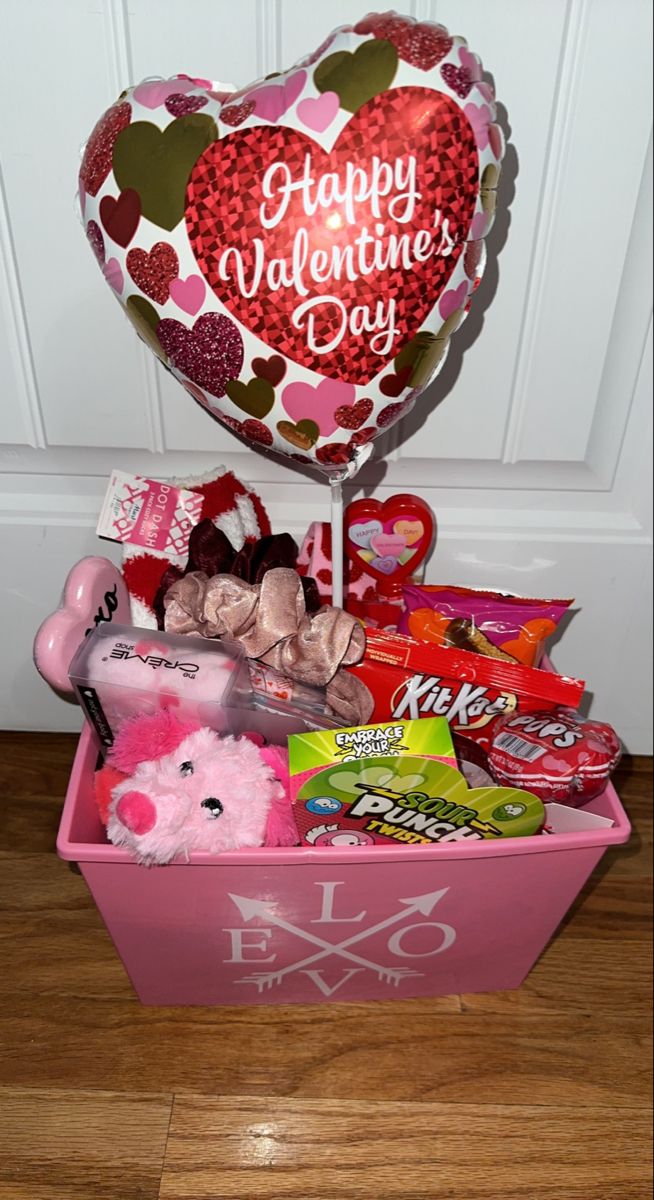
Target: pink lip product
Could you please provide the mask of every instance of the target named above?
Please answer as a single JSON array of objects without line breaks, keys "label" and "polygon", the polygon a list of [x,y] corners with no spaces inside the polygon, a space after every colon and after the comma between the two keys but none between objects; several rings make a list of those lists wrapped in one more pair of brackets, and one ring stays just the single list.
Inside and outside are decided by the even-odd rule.
[{"label": "pink lip product", "polygon": [[241,648],[222,641],[177,635],[125,626],[99,626],[81,644],[70,665],[70,679],[81,707],[104,746],[110,746],[122,721],[137,714],[153,713],[162,708],[171,708],[181,720],[195,720],[220,732],[238,732],[236,712],[253,704],[247,661]]}]

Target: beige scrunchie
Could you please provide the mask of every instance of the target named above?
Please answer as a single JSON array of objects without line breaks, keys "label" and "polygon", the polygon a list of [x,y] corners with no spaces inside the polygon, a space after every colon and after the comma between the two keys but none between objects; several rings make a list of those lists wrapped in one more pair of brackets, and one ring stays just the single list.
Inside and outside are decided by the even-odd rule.
[{"label": "beige scrunchie", "polygon": [[269,570],[260,584],[253,585],[230,575],[218,575],[211,578],[201,572],[192,572],[170,586],[164,598],[166,631],[179,634],[199,633],[206,637],[226,637],[240,644],[249,658],[256,659],[298,682],[326,687],[327,701],[336,716],[348,725],[366,724],[372,712],[374,700],[364,683],[341,668],[358,662],[365,652],[365,633],[359,621],[341,609],[325,606],[312,616],[307,615],[300,578],[294,570],[280,567]]}]

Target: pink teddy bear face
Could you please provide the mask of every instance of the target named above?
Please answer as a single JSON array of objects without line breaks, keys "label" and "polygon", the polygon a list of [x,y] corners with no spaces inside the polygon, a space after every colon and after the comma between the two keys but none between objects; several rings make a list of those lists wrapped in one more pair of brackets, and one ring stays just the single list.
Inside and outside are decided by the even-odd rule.
[{"label": "pink teddy bear face", "polygon": [[147,864],[166,863],[178,855],[188,855],[194,851],[217,853],[243,847],[263,845],[268,811],[283,789],[253,743],[246,739],[220,738],[213,730],[203,727],[192,731],[171,751],[156,759],[137,763],[130,776],[112,790],[106,831],[112,842],[131,851],[140,862]]}]

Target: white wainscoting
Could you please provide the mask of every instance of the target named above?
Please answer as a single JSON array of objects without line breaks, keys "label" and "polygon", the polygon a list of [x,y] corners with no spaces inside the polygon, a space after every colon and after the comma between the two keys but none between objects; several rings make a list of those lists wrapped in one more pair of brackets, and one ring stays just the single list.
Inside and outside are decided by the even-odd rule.
[{"label": "white wainscoting", "polygon": [[[632,752],[651,752],[651,387],[651,6],[648,0],[414,0],[399,7],[464,34],[494,78],[508,141],[498,217],[489,240],[489,265],[470,317],[454,339],[444,370],[410,417],[385,440],[383,458],[369,463],[351,494],[413,489],[429,501],[438,517],[438,541],[427,574],[434,581],[495,585],[533,595],[575,595],[578,608],[555,649],[557,667],[588,679],[592,714],[612,720]],[[194,473],[221,462],[260,490],[275,526],[301,536],[310,520],[326,516],[327,488],[298,470],[249,452],[205,416],[142,347],[99,278],[72,204],[80,147],[98,116],[128,81],[182,71],[240,84],[285,66],[318,44],[331,27],[357,19],[367,6],[347,0],[313,3],[302,0],[80,0],[0,0],[0,251],[3,273],[0,332],[0,613],[6,646],[0,689],[0,727],[65,729],[79,726],[79,713],[52,695],[31,667],[34,628],[56,604],[68,568],[79,556],[101,549],[93,530],[108,471],[114,466],[157,475]]]}]

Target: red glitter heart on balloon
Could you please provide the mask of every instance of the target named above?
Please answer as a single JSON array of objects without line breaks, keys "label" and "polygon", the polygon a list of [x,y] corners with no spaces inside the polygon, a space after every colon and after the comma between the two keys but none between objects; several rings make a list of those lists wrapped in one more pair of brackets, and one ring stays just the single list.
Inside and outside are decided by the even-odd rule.
[{"label": "red glitter heart on balloon", "polygon": [[382,410],[377,419],[377,427],[384,429],[388,428],[397,422],[413,405],[415,401],[411,398],[399,403],[388,405]]},{"label": "red glitter heart on balloon", "polygon": [[316,449],[316,457],[317,461],[328,466],[335,465],[346,465],[354,456],[353,452],[349,449],[347,444],[341,443],[328,443]]},{"label": "red glitter heart on balloon", "polygon": [[222,109],[220,115],[220,119],[226,124],[231,127],[236,127],[244,122],[251,113],[254,112],[255,106],[254,101],[247,101],[237,105],[231,105]]},{"label": "red glitter heart on balloon", "polygon": [[149,253],[142,249],[136,248],[129,251],[126,261],[127,269],[130,276],[140,289],[157,303],[163,304],[168,300],[170,284],[179,274],[179,264],[176,252],[168,243],[158,242]]},{"label": "red glitter heart on balloon", "polygon": [[356,447],[362,446],[374,439],[377,434],[376,428],[372,426],[368,426],[356,431],[349,440],[349,445]]},{"label": "red glitter heart on balloon", "polygon": [[441,75],[447,84],[461,99],[465,99],[468,95],[473,85],[473,81],[471,73],[467,68],[451,63],[446,63],[441,68]]},{"label": "red glitter heart on balloon", "polygon": [[273,444],[273,436],[269,428],[261,422],[255,419],[248,419],[241,423],[241,432],[247,439],[264,446],[268,447]]},{"label": "red glitter heart on balloon", "polygon": [[243,363],[243,344],[240,332],[232,320],[226,316],[210,313],[197,318],[192,330],[172,318],[162,319],[157,328],[157,337],[172,365],[200,387],[219,398],[225,396],[225,385],[229,380],[238,379]]},{"label": "red glitter heart on balloon", "polygon": [[445,27],[429,23],[420,23],[391,12],[382,14],[371,14],[359,22],[355,27],[355,32],[362,34],[371,33],[377,38],[391,42],[397,50],[399,57],[409,64],[424,70],[429,70],[445,57],[452,48],[453,40]]},{"label": "red glitter heart on balloon", "polygon": [[[343,311],[349,321],[354,309],[375,313],[378,305],[394,305],[394,323],[402,344],[413,336],[442,294],[462,252],[475,209],[479,185],[478,155],[473,131],[462,109],[449,97],[426,88],[403,87],[376,96],[352,115],[329,153],[302,132],[288,127],[258,126],[231,134],[213,143],[198,160],[189,179],[185,217],[190,243],[200,268],[213,291],[243,325],[282,356],[330,378],[364,385],[376,377],[395,353],[394,345],[381,355],[349,324],[342,334]],[[306,299],[291,285],[282,287],[264,272],[257,290],[247,297],[241,293],[233,259],[242,262],[246,282],[256,278],[256,256],[259,248],[267,265],[280,258],[288,265],[297,233],[306,230],[309,254],[318,249],[342,256],[352,248],[358,228],[378,231],[378,243],[384,262],[390,258],[390,241],[428,231],[432,239],[437,209],[453,243],[449,255],[436,253],[407,267],[398,258],[385,269],[351,278],[346,271],[319,284],[308,279],[311,299],[326,297],[312,312],[317,347],[337,343],[325,354],[308,345],[306,324],[294,325],[293,312]],[[307,159],[313,179],[336,176],[341,189],[355,167],[370,174],[372,154],[381,155],[384,162],[407,162],[407,129],[411,129],[411,160],[415,159],[416,199],[410,220],[397,221],[383,200],[379,222],[370,196],[356,202],[356,229],[349,223],[343,202],[318,209],[313,217],[306,216],[301,189],[291,191],[283,218],[272,228],[263,228],[261,214],[271,202],[261,187],[269,169],[282,162],[293,181],[303,178]],[[329,300],[337,290],[339,303]]]},{"label": "red glitter heart on balloon", "polygon": [[116,140],[121,131],[128,126],[131,120],[131,106],[127,103],[119,103],[108,109],[95,127],[86,145],[79,174],[86,192],[94,197],[111,171],[113,149]]},{"label": "red glitter heart on balloon", "polygon": [[367,398],[363,398],[351,406],[344,405],[336,409],[334,416],[335,421],[339,427],[349,430],[357,430],[363,426],[373,410],[373,401]]},{"label": "red glitter heart on balloon", "polygon": [[185,95],[178,92],[173,95],[168,97],[165,102],[165,107],[169,113],[176,118],[199,111],[208,103],[207,97],[195,95]]}]

